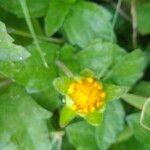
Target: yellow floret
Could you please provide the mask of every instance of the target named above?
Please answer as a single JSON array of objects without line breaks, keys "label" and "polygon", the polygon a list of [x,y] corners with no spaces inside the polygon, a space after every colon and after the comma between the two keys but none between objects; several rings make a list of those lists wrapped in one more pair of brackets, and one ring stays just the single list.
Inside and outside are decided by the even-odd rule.
[{"label": "yellow floret", "polygon": [[69,86],[68,93],[69,96],[73,102],[73,104],[72,109],[77,112],[83,113],[85,114],[89,112],[93,112],[99,109],[103,106],[105,99],[106,94],[105,93],[103,89],[102,84],[100,83],[96,80],[93,78],[90,77],[86,78],[75,81]]}]

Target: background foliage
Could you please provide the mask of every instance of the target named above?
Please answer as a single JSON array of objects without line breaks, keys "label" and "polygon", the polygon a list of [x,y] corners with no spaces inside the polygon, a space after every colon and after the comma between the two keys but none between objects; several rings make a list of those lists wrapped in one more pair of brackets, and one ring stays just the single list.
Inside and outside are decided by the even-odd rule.
[{"label": "background foliage", "polygon": [[[150,131],[140,125],[141,110],[144,114],[143,123],[150,128],[150,103],[143,110],[143,106],[150,94],[150,32],[150,4],[149,0],[88,0],[11,0],[0,0],[0,150],[92,150],[150,150]],[[104,116],[101,126],[95,127],[92,126],[82,119],[78,117],[63,129],[59,125],[59,116],[63,105],[62,96],[55,90],[53,83],[54,79],[60,76],[72,75],[79,76],[80,72],[86,68],[93,70],[96,75],[100,80],[120,86],[128,88],[128,93],[122,93],[112,101],[107,102],[106,110]],[[112,87],[108,87],[111,92],[110,98],[116,91]]]}]

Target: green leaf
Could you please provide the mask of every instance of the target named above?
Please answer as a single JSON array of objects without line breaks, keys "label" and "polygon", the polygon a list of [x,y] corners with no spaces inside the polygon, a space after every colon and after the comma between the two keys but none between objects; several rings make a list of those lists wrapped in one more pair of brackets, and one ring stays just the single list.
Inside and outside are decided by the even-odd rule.
[{"label": "green leaf", "polygon": [[57,0],[51,0],[50,3],[47,14],[46,13],[45,24],[45,28],[47,35],[51,36],[52,35],[62,26],[65,19],[65,18],[69,12],[70,11],[71,3],[73,3],[69,0],[65,0],[61,1]]},{"label": "green leaf", "polygon": [[[130,127],[133,131],[134,133],[135,138],[140,142],[145,145],[150,149],[150,141],[149,143],[150,137],[150,131],[144,128],[140,125],[140,113],[137,113],[133,114],[127,117],[127,120]],[[147,120],[150,124],[150,118],[147,118]]]},{"label": "green leaf", "polygon": [[[29,8],[29,10],[31,17],[38,17],[43,16],[46,12],[47,8],[49,4],[49,0],[42,0],[44,1],[38,0],[26,0],[28,8]],[[19,17],[24,17],[24,15],[22,11],[21,5],[20,4],[20,0],[0,0],[0,6],[2,7],[8,11],[18,16]]]},{"label": "green leaf", "polygon": [[26,94],[26,92],[19,87],[15,85],[11,86],[6,90],[4,94],[0,95],[0,123],[1,121],[0,128],[0,149],[3,150],[24,150],[28,149],[37,150],[50,150],[51,145],[50,141],[48,137],[48,130],[46,121],[51,115],[51,113],[47,111],[37,104],[31,97]]},{"label": "green leaf", "polygon": [[150,22],[148,21],[150,17],[150,2],[146,2],[148,3],[142,3],[137,6],[137,21],[138,29],[140,32],[141,33],[145,35],[145,34],[149,34],[150,32]]},{"label": "green leaf", "polygon": [[64,106],[61,113],[59,123],[61,127],[65,127],[66,125],[76,117],[76,113],[70,108],[68,106]]},{"label": "green leaf", "polygon": [[[114,39],[114,35],[112,27],[110,21],[111,16],[110,13],[101,6],[98,5],[90,2],[80,1],[79,1],[75,3],[71,9],[65,20],[62,29],[63,27],[64,32],[68,39],[71,44],[81,46],[79,47],[84,47],[88,45],[89,42],[94,39],[99,38],[109,41],[111,41]],[[82,24],[82,28],[81,26]]]},{"label": "green leaf", "polygon": [[85,117],[86,121],[90,124],[94,126],[97,126],[101,125],[103,118],[103,113],[98,112],[94,112],[92,113],[88,113]]},{"label": "green leaf", "polygon": [[70,142],[75,148],[77,150],[98,150],[97,144],[95,138],[95,127],[92,126],[88,124],[84,121],[79,121],[81,122],[74,123],[68,126],[66,129],[67,136]]},{"label": "green leaf", "polygon": [[95,72],[94,72],[91,70],[87,68],[86,68],[80,72],[81,76],[86,77],[93,77],[94,79],[95,75]]},{"label": "green leaf", "polygon": [[43,42],[39,44],[41,46],[44,53],[45,53],[45,57],[49,65],[49,68],[44,68],[43,64],[34,44],[29,46],[28,45],[28,49],[31,53],[31,57],[25,60],[19,62],[15,62],[11,61],[7,62],[0,61],[0,73],[17,83],[24,86],[26,89],[28,93],[33,94],[38,94],[42,95],[43,92],[43,96],[44,95],[40,100],[37,95],[36,97],[44,107],[46,105],[48,106],[50,110],[53,106],[53,109],[57,107],[59,102],[58,100],[58,96],[53,86],[52,85],[53,80],[57,77],[57,71],[53,63],[56,56],[57,50],[59,50],[58,46],[54,44],[46,42]]},{"label": "green leaf", "polygon": [[125,86],[132,86],[136,82],[142,77],[144,68],[145,68],[145,58],[143,52],[139,50],[136,50],[132,52],[123,57],[118,63],[116,63],[107,75],[107,78],[111,79],[111,80],[117,84]]},{"label": "green leaf", "polygon": [[72,83],[73,79],[68,77],[59,77],[55,79],[53,83],[54,86],[57,91],[64,95],[68,93],[67,92],[71,83]]},{"label": "green leaf", "polygon": [[150,96],[150,81],[142,81],[140,82],[136,85],[135,86],[133,89],[133,93],[143,96],[148,96],[146,97]]},{"label": "green leaf", "polygon": [[96,130],[96,139],[98,146],[99,149],[106,150],[111,146],[111,144],[115,143],[117,140],[119,133],[123,130],[124,126],[124,119],[125,115],[122,104],[121,105],[120,101],[110,101],[112,102],[108,102],[106,109],[105,115],[104,116],[104,120],[101,126],[97,127]]},{"label": "green leaf", "polygon": [[[79,74],[80,70],[81,71],[79,67],[80,67],[78,64],[77,59],[76,61],[75,53],[77,50],[76,48],[68,44],[66,44],[61,48],[59,56],[59,60],[61,60],[67,67],[68,68],[75,74]],[[60,75],[64,75],[64,71],[63,73],[60,69]]]},{"label": "green leaf", "polygon": [[104,90],[106,93],[106,101],[116,100],[120,98],[122,96],[127,92],[127,88],[122,86],[118,86],[113,84],[107,84],[109,83],[105,84],[104,82]]},{"label": "green leaf", "polygon": [[76,58],[78,63],[79,63],[79,64],[83,69],[88,68],[94,71],[95,71],[96,75],[99,77],[103,76],[106,71],[111,64],[112,62],[112,50],[108,47],[107,43],[103,42],[102,43],[99,39],[99,41],[96,41],[92,43],[87,47],[78,53],[77,54]]},{"label": "green leaf", "polygon": [[30,54],[24,47],[17,45],[13,44],[13,40],[14,41],[12,37],[8,34],[4,23],[0,22],[0,61],[21,61],[29,57],[30,55]]}]

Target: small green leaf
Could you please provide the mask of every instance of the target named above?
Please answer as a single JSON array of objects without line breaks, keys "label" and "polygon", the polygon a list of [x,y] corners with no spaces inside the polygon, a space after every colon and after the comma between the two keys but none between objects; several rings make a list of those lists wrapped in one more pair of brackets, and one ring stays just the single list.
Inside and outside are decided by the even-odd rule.
[{"label": "small green leaf", "polygon": [[65,94],[63,95],[67,94],[68,88],[69,90],[69,85],[72,83],[73,79],[68,77],[59,77],[55,79],[53,83],[54,86],[56,90],[62,94]]},{"label": "small green leaf", "polygon": [[120,98],[122,96],[127,92],[127,88],[122,86],[118,86],[113,84],[104,84],[104,90],[106,93],[106,101],[116,100]]},{"label": "small green leaf", "polygon": [[64,106],[61,113],[59,123],[61,127],[64,127],[71,121],[76,117],[76,113],[70,108],[66,106]]},{"label": "small green leaf", "polygon": [[103,118],[103,113],[97,112],[97,111],[92,113],[88,113],[85,117],[86,121],[90,124],[94,126],[98,126],[101,125]]},{"label": "small green leaf", "polygon": [[45,20],[45,28],[47,35],[51,36],[53,34],[62,26],[65,19],[65,18],[69,12],[70,10],[71,5],[69,1],[71,0],[51,0],[50,3],[47,14]]},{"label": "small green leaf", "polygon": [[107,79],[111,79],[114,82],[119,85],[126,86],[131,86],[141,78],[143,74],[143,70],[144,70],[146,64],[145,57],[142,51],[138,49],[124,56],[119,62],[115,64],[107,75]]},{"label": "small green leaf", "polygon": [[80,72],[81,76],[86,77],[95,77],[95,73],[91,70],[87,68],[85,69]]}]

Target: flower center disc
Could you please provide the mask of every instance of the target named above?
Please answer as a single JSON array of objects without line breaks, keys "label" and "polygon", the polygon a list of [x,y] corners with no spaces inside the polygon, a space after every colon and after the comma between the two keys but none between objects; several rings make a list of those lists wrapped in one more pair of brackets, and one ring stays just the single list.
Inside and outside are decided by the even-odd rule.
[{"label": "flower center disc", "polygon": [[98,109],[102,107],[104,103],[105,96],[105,92],[103,90],[102,84],[97,81],[94,79],[90,77],[75,81],[69,86],[68,93],[73,102],[72,110],[80,112],[82,113],[93,112]]}]

